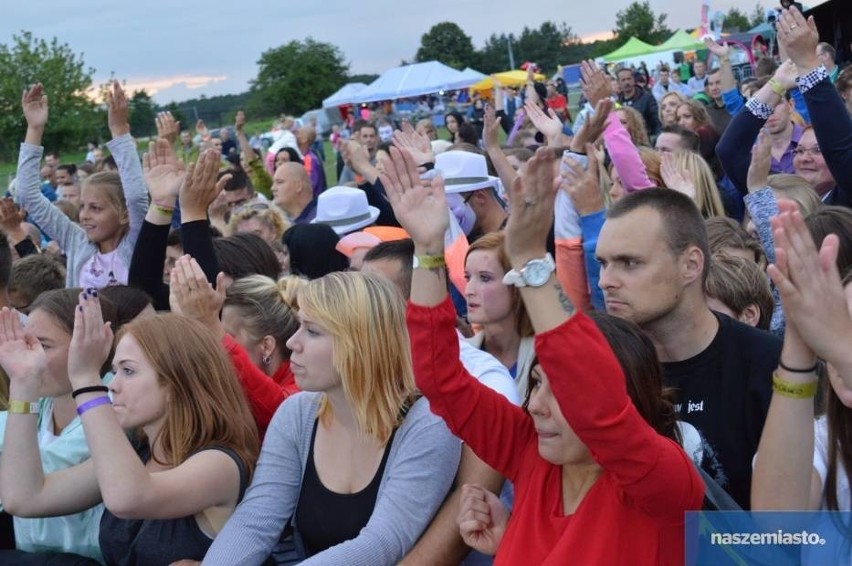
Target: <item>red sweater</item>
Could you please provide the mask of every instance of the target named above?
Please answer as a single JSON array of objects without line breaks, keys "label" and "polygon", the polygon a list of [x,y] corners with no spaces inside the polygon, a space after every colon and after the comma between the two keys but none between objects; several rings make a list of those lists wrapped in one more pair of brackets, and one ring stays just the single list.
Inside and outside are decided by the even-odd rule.
[{"label": "red sweater", "polygon": [[283,363],[271,378],[253,363],[244,349],[231,335],[225,334],[223,344],[230,357],[238,378],[245,394],[262,439],[271,420],[279,405],[289,396],[299,391],[288,362]]},{"label": "red sweater", "polygon": [[604,470],[572,516],[563,515],[561,467],[547,462],[538,454],[536,430],[529,415],[471,377],[459,362],[454,311],[449,300],[434,309],[408,304],[408,320],[417,385],[430,402],[431,410],[444,419],[451,430],[473,449],[478,456],[514,483],[514,510],[494,561],[495,565],[631,564],[638,565],[684,564],[684,511],[701,509],[704,484],[685,452],[675,442],[657,434],[641,417],[627,395],[624,374],[609,345],[592,320],[580,313],[554,330],[536,336],[536,352],[565,418]]}]

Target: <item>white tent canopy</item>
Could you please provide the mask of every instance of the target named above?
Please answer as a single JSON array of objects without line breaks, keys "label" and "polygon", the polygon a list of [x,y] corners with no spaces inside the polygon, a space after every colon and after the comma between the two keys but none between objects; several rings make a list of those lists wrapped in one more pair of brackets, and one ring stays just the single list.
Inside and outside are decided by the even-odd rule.
[{"label": "white tent canopy", "polygon": [[483,79],[487,76],[469,67],[459,73],[459,80],[456,81],[448,86],[447,90],[453,90],[469,88]]},{"label": "white tent canopy", "polygon": [[452,90],[453,84],[467,79],[460,72],[436,61],[431,61],[398,67],[388,70],[372,83],[352,97],[347,102],[363,103],[412,97],[430,94],[443,90]]},{"label": "white tent canopy", "polygon": [[329,97],[323,100],[322,108],[331,108],[351,103],[352,98],[360,91],[367,87],[367,85],[363,83],[358,82],[356,83],[349,83],[345,85]]}]

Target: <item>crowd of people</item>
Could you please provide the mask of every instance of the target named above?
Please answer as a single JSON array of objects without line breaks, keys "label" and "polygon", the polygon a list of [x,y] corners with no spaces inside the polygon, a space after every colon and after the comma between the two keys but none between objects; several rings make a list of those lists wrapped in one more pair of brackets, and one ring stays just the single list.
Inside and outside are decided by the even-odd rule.
[{"label": "crowd of people", "polygon": [[[0,564],[355,564],[684,564],[686,512],[702,510],[850,510],[852,365],[852,73],[834,68],[832,46],[820,42],[814,22],[791,6],[777,21],[781,61],[760,65],[765,75],[738,85],[725,44],[706,40],[719,68],[697,61],[688,81],[662,67],[654,84],[638,85],[630,68],[610,74],[590,60],[581,65],[584,104],[573,123],[559,85],[529,82],[520,94],[496,86],[492,98],[473,100],[474,115],[446,114],[446,140],[432,121],[356,121],[349,140],[331,133],[338,181],[327,175],[315,128],[285,119],[271,148],[252,147],[241,111],[235,117],[234,138],[199,125],[200,145],[167,112],[157,115],[157,134],[140,157],[128,121],[128,100],[116,81],[108,95],[109,156],[93,146],[85,164],[62,164],[40,144],[50,123],[48,95],[38,83],[25,90],[21,103],[27,126],[13,187],[0,204],[0,429]],[[812,565],[849,561],[849,546],[801,556]]]}]

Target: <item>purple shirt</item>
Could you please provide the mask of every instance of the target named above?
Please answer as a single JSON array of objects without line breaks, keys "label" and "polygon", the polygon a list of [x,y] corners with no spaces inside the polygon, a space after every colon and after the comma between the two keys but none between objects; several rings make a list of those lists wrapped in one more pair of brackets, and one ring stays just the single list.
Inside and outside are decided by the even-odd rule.
[{"label": "purple shirt", "polygon": [[790,143],[779,160],[772,157],[770,169],[770,173],[775,174],[780,173],[791,174],[795,174],[795,169],[793,165],[794,151],[797,147],[800,139],[803,132],[803,128],[797,124],[793,124],[793,131]]}]

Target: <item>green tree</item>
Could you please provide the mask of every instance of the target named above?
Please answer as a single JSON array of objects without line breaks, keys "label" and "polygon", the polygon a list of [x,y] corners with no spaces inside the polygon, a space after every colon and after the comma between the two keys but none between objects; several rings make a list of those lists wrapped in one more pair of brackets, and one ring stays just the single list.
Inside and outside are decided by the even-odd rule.
[{"label": "green tree", "polygon": [[156,132],[156,126],[155,121],[156,113],[155,106],[149,94],[144,89],[135,91],[128,102],[129,110],[129,120],[131,131],[135,136],[150,136]]},{"label": "green tree", "polygon": [[475,62],[476,56],[471,39],[457,24],[450,22],[442,22],[435,25],[421,37],[421,44],[415,56],[415,62],[424,62],[436,60],[456,69],[461,70]]},{"label": "green tree", "polygon": [[355,75],[351,75],[347,78],[347,82],[360,82],[365,84],[369,84],[375,81],[380,75],[374,74],[357,74]]},{"label": "green tree", "polygon": [[349,68],[340,49],[329,43],[319,42],[310,37],[302,41],[294,40],[284,45],[264,52],[258,62],[259,69],[257,77],[251,81],[249,109],[252,116],[273,116],[283,112],[295,114],[301,114],[308,110],[319,107],[323,99],[333,93],[345,83]]},{"label": "green tree", "polygon": [[551,21],[546,21],[537,29],[532,29],[525,27],[517,41],[517,46],[515,50],[515,59],[518,66],[524,61],[535,62],[545,73],[549,75],[556,71],[558,66],[565,62],[567,47],[579,41],[577,37],[564,22],[559,25]]},{"label": "green tree", "polygon": [[655,15],[650,6],[649,2],[646,0],[642,2],[635,1],[626,8],[616,13],[616,26],[613,32],[618,38],[622,44],[632,37],[636,37],[645,42],[652,44],[660,43],[669,37],[672,33],[666,24],[666,14]]},{"label": "green tree", "polygon": [[741,11],[736,7],[732,7],[727,13],[723,22],[723,32],[744,32],[750,29],[749,20],[745,13]]},{"label": "green tree", "polygon": [[762,4],[758,2],[752,12],[749,18],[749,29],[766,22],[766,16],[765,9]]},{"label": "green tree", "polygon": [[44,146],[51,150],[76,149],[82,147],[88,139],[97,139],[101,124],[105,117],[100,116],[94,101],[86,93],[92,86],[93,69],[85,65],[83,55],[74,53],[67,44],[60,44],[55,37],[50,42],[35,38],[31,32],[23,31],[20,35],[13,35],[10,45],[0,44],[0,110],[0,155],[6,159],[13,158],[26,127],[21,108],[21,94],[25,87],[36,82],[41,82],[50,102],[50,119],[44,138]]}]

